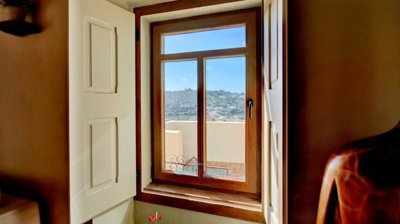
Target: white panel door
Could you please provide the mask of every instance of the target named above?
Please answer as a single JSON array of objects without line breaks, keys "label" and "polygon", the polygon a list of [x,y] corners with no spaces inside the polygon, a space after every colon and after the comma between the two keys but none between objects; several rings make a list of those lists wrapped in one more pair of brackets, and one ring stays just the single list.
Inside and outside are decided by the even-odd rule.
[{"label": "white panel door", "polygon": [[135,110],[134,43],[134,14],[116,6],[105,0],[69,0],[69,54],[70,138],[70,191],[71,223],[83,223],[108,210],[129,198],[133,197],[136,191],[135,154]]},{"label": "white panel door", "polygon": [[284,114],[283,108],[285,100],[284,98],[283,59],[283,0],[264,0],[264,6],[263,10],[264,18],[264,59],[265,89],[263,115],[264,113],[264,155],[263,159],[264,169],[264,213],[269,224],[280,224],[284,223],[283,211],[284,209],[283,196],[284,186],[283,177],[284,165],[283,150],[284,122],[283,124]]}]

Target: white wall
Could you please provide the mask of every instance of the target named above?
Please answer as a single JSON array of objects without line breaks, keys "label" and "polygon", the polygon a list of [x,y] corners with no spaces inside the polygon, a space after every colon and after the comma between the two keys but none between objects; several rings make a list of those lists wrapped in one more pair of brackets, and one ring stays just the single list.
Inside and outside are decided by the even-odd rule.
[{"label": "white wall", "polygon": [[[207,161],[224,162],[245,163],[245,123],[241,122],[207,122]],[[193,156],[197,156],[197,122],[193,121],[171,121],[166,124],[166,130],[180,130],[182,134],[182,152],[185,157],[190,158]],[[166,135],[166,142],[173,139],[168,139],[168,135]]]},{"label": "white wall", "polygon": [[245,144],[245,122],[207,122],[207,161],[226,162],[245,163],[245,151],[246,153]]},{"label": "white wall", "polygon": [[130,199],[126,201],[106,212],[96,217],[92,220],[94,224],[133,224],[134,222],[134,200]]},{"label": "white wall", "polygon": [[182,149],[182,145],[183,141],[182,136],[182,131],[178,130],[166,130],[165,133],[165,146],[166,150],[165,155],[166,158],[165,158],[167,162],[170,161],[175,157],[179,156],[184,155]]},{"label": "white wall", "polygon": [[135,206],[134,204],[135,212],[135,224],[145,224],[150,222],[148,220],[150,215],[155,215],[156,211],[157,211],[159,215],[163,216],[164,223],[175,224],[255,224],[254,222],[250,222],[236,219],[219,216],[203,213],[180,209],[164,206],[135,201]]},{"label": "white wall", "polygon": [[[180,130],[182,134],[182,150],[183,156],[184,156],[189,159],[194,156],[197,158],[197,122],[193,121],[171,121],[166,124],[166,130]],[[166,153],[168,153],[169,149]],[[181,155],[176,155],[179,156]]]}]

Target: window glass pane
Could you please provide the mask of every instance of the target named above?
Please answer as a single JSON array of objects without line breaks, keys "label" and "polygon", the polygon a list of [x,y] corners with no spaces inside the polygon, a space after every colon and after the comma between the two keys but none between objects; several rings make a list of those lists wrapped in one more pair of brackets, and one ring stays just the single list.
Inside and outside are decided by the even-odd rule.
[{"label": "window glass pane", "polygon": [[206,173],[209,177],[239,181],[245,181],[245,113],[246,63],[246,57],[231,57],[229,58],[206,59],[206,89],[207,123],[206,131],[207,133]]},{"label": "window glass pane", "polygon": [[163,53],[166,54],[201,51],[220,49],[237,48],[242,47],[246,47],[246,35],[245,26],[240,26],[229,28],[204,31],[178,34],[166,35],[163,36]]},{"label": "window glass pane", "polygon": [[197,67],[197,61],[181,61],[177,62],[163,62],[164,89],[165,133],[164,172],[169,172],[181,175],[197,175],[198,171],[197,150]]}]

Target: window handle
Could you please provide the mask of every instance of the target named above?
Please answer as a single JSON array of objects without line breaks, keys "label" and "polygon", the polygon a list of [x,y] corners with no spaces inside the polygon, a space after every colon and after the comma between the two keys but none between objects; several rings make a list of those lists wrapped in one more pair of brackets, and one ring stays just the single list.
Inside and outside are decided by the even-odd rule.
[{"label": "window handle", "polygon": [[248,116],[250,120],[252,116],[253,103],[254,105],[253,100],[254,99],[249,99],[248,102]]}]

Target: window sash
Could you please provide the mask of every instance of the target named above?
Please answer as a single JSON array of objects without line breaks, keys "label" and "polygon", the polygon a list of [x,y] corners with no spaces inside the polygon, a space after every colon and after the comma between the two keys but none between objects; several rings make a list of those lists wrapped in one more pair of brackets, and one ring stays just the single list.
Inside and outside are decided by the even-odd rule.
[{"label": "window sash", "polygon": [[[261,115],[260,89],[259,42],[257,35],[258,26],[257,21],[257,10],[251,10],[242,12],[204,16],[174,21],[170,21],[152,24],[152,100],[153,112],[152,116],[153,168],[153,181],[157,182],[174,182],[184,184],[246,192],[251,193],[260,193],[260,165],[261,154],[260,145]],[[253,110],[253,117],[249,120],[247,115],[248,109],[246,106],[246,147],[245,170],[246,182],[241,182],[223,179],[217,179],[209,177],[205,174],[206,132],[206,101],[205,78],[204,63],[207,58],[214,58],[240,56],[241,55],[246,56],[246,101],[251,98],[255,103]],[[164,161],[165,126],[164,111],[164,78],[162,72],[162,63],[168,61],[179,61],[188,59],[197,60],[198,81],[197,92],[198,114],[197,140],[198,142],[198,163],[201,164],[198,168],[198,176],[188,176],[169,173],[163,171]],[[162,54],[162,35],[169,33],[176,33],[194,29],[203,30],[224,27],[236,26],[240,24],[244,24],[246,28],[246,47],[170,54]]]}]

